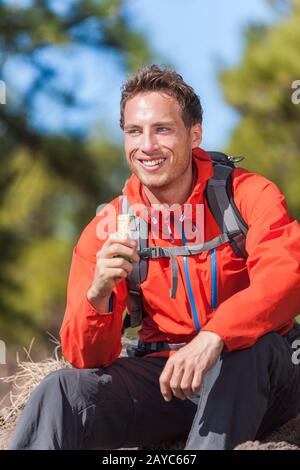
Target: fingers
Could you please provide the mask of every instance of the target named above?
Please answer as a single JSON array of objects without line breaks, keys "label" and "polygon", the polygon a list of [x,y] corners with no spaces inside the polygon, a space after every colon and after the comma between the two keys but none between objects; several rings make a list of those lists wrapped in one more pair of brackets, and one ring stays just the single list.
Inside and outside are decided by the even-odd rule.
[{"label": "fingers", "polygon": [[118,242],[129,247],[137,248],[137,241],[129,236],[130,235],[124,235],[126,236],[121,235],[117,232],[110,234],[106,242],[108,245]]},{"label": "fingers", "polygon": [[195,369],[194,377],[193,377],[191,389],[193,394],[199,393],[200,390],[203,382],[204,374],[204,370],[202,369],[197,369],[196,371]]},{"label": "fingers", "polygon": [[172,376],[173,370],[173,366],[172,361],[168,360],[159,379],[161,393],[165,401],[170,401],[172,397],[172,393],[170,385],[170,380]]},{"label": "fingers", "polygon": [[195,393],[192,387],[193,379],[195,375],[195,373],[194,368],[190,367],[186,367],[182,376],[181,381],[179,385],[181,394],[183,395],[183,399],[193,395]]},{"label": "fingers", "polygon": [[172,376],[170,380],[170,387],[172,392],[174,396],[180,399],[184,399],[186,398],[181,386],[182,379],[185,371],[184,366],[184,364],[177,363],[175,367],[173,368],[173,372]]},{"label": "fingers", "polygon": [[107,240],[103,245],[101,250],[97,252],[97,257],[105,259],[106,258],[122,257],[126,257],[133,261],[137,262],[139,261],[139,257],[137,253],[137,241],[133,240],[128,237],[127,238],[117,239],[113,237]]},{"label": "fingers", "polygon": [[96,263],[92,285],[89,292],[93,292],[93,296],[90,298],[93,300],[109,296],[116,285],[129,275],[132,271],[133,267],[132,262],[139,262],[139,257],[137,253],[137,242],[129,237],[120,238],[117,234],[111,234],[111,237],[106,240],[101,249],[97,252],[96,259]]},{"label": "fingers", "polygon": [[[115,258],[110,258],[102,259],[101,262],[101,266],[103,270],[106,270],[113,269],[120,274],[117,275],[122,277],[126,277],[129,273],[130,274],[133,268],[131,263],[125,259],[121,257],[117,257]],[[124,272],[124,276],[122,275],[123,271]]]},{"label": "fingers", "polygon": [[109,295],[116,284],[117,284],[127,277],[131,272],[133,268],[132,264],[125,259],[120,257],[115,258],[106,258],[98,259],[94,276],[94,282],[93,280],[94,290],[97,296],[102,296]]},{"label": "fingers", "polygon": [[163,371],[160,377],[160,388],[163,396],[166,401],[170,401],[173,395],[178,398],[183,400],[199,392],[201,387],[204,375],[204,369],[197,367],[191,362],[185,361],[173,361],[171,357],[167,362]]},{"label": "fingers", "polygon": [[108,279],[113,279],[118,282],[127,277],[128,273],[125,269],[119,268],[107,268],[106,272],[107,278]]}]

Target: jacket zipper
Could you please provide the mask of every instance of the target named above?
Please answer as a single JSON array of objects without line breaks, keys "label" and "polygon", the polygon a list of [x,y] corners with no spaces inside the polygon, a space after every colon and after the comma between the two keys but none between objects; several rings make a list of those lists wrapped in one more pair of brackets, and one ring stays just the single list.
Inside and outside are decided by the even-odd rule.
[{"label": "jacket zipper", "polygon": [[[183,259],[184,263],[184,269],[187,286],[190,304],[191,306],[193,318],[197,333],[198,332],[199,332],[201,328],[200,325],[197,311],[193,292],[188,268],[188,257],[184,255]],[[182,232],[183,244],[186,245],[186,239],[185,234],[183,229],[182,227]]]},{"label": "jacket zipper", "polygon": [[211,265],[212,281],[211,300],[211,308],[214,309],[217,307],[217,263],[216,250],[215,248],[210,251],[211,257]]}]

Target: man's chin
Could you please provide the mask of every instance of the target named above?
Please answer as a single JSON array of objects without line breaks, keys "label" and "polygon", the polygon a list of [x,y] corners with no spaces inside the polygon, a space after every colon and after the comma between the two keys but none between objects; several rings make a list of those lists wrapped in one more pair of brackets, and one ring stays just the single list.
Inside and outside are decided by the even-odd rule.
[{"label": "man's chin", "polygon": [[164,187],[166,183],[166,178],[159,177],[158,175],[146,175],[142,172],[134,170],[132,171],[142,184],[148,188],[151,189]]},{"label": "man's chin", "polygon": [[143,178],[138,176],[138,177],[140,181],[147,189],[151,190],[155,190],[164,188],[166,185],[166,181],[154,181],[154,178]]}]

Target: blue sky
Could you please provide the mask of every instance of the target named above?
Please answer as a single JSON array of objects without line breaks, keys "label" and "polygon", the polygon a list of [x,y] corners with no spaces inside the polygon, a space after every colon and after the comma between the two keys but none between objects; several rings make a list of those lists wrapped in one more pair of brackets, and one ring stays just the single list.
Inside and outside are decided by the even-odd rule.
[{"label": "blue sky", "polygon": [[265,0],[155,0],[131,0],[130,8],[134,22],[146,35],[154,49],[166,57],[183,76],[188,83],[192,85],[201,99],[204,110],[204,132],[203,147],[208,149],[221,148],[225,146],[231,131],[237,122],[238,116],[224,101],[218,81],[218,73],[221,68],[238,64],[241,59],[244,47],[243,31],[250,22],[257,21],[263,21],[269,23],[276,19],[274,13]]},{"label": "blue sky", "polygon": [[[243,32],[250,22],[259,21],[270,23],[278,19],[266,0],[128,0],[127,12],[135,28],[145,35],[154,51],[162,57],[161,63],[166,62],[172,65],[196,91],[200,95],[204,111],[204,137],[202,146],[207,149],[223,149],[230,138],[230,133],[238,121],[238,115],[225,103],[218,81],[218,72],[223,68],[238,64],[241,59],[244,47],[244,39]],[[31,119],[41,128],[54,131],[71,128],[97,133],[100,124],[105,126],[113,138],[119,142],[123,137],[119,127],[119,109],[120,87],[124,74],[112,53],[98,53],[83,47],[79,49],[62,49],[60,53],[54,55],[50,53],[44,54],[44,61],[58,66],[60,79],[65,85],[65,89],[75,89],[83,105],[80,110],[66,112],[52,99],[40,98]],[[29,65],[24,63],[18,66],[22,73],[13,74],[12,83],[19,89],[25,89],[31,81],[32,71]]]}]

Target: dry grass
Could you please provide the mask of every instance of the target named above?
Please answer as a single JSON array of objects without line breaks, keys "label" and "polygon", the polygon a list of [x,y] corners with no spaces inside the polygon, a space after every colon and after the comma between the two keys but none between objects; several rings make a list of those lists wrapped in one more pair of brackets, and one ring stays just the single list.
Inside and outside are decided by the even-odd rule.
[{"label": "dry grass", "polygon": [[0,450],[5,449],[15,426],[16,422],[28,399],[34,389],[50,372],[71,366],[66,360],[58,356],[59,343],[56,339],[52,337],[52,342],[56,343],[52,359],[51,357],[39,362],[34,362],[31,357],[32,341],[28,350],[23,348],[28,359],[22,362],[17,354],[17,371],[13,375],[6,377],[0,379],[4,383],[8,383],[12,385],[12,389],[9,395],[10,405],[0,409]]}]

